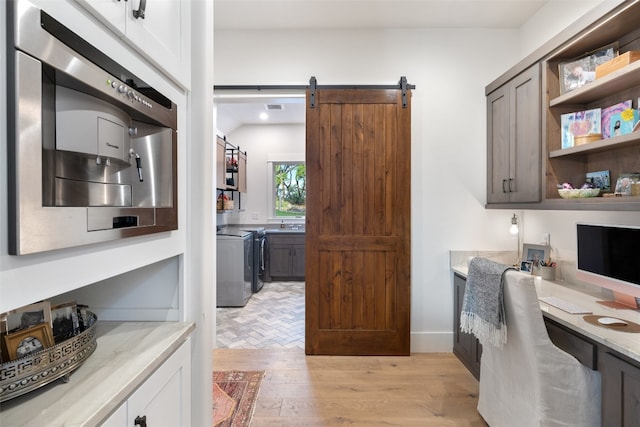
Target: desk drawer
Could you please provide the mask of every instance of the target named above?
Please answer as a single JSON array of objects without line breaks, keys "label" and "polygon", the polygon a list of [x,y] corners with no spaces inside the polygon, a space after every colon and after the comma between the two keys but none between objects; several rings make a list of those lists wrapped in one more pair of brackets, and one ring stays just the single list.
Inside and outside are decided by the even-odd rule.
[{"label": "desk drawer", "polygon": [[570,331],[558,324],[546,318],[545,323],[551,341],[559,348],[575,357],[584,365],[594,370],[597,370],[597,348],[595,344],[576,334]]}]

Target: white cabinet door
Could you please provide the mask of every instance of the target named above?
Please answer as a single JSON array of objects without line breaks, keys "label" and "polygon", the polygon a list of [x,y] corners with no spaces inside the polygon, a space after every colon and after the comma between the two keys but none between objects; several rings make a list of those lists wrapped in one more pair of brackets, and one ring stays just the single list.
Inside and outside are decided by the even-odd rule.
[{"label": "white cabinet door", "polygon": [[[75,0],[79,4],[117,34],[123,40],[150,61],[173,77],[178,82],[183,84],[186,88],[190,88],[190,0]],[[134,12],[141,10],[144,6],[144,16],[134,16]]]},{"label": "white cabinet door", "polygon": [[190,393],[191,388],[190,349],[190,340],[187,340],[144,384],[128,399],[127,420],[127,426],[136,426],[136,418],[146,420],[146,425],[153,426],[190,427],[191,422]]},{"label": "white cabinet door", "polygon": [[127,8],[126,19],[126,36],[142,54],[182,82],[187,84],[189,79],[190,47],[190,0],[146,0],[144,19],[134,17],[134,10],[138,10],[141,0],[130,0],[125,3]]},{"label": "white cabinet door", "polygon": [[75,0],[93,15],[97,17],[100,21],[121,35],[125,35],[125,15],[126,9],[123,1],[119,0]]},{"label": "white cabinet door", "polygon": [[127,403],[125,402],[100,426],[103,427],[123,427],[127,425]]}]

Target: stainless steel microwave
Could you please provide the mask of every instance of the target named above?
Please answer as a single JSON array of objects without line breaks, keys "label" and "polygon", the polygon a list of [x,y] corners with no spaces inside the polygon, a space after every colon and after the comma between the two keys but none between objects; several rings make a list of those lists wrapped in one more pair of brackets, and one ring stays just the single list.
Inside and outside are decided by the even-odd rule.
[{"label": "stainless steel microwave", "polygon": [[170,100],[27,0],[14,0],[7,3],[8,53],[8,90],[9,254],[21,255],[177,229],[177,107]]}]

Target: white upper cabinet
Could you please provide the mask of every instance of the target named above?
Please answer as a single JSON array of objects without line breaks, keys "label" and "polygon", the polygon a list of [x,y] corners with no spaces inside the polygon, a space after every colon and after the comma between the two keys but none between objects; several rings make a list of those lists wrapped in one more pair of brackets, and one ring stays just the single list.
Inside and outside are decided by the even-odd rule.
[{"label": "white upper cabinet", "polygon": [[75,0],[79,4],[112,30],[123,40],[156,66],[163,70],[186,89],[190,89],[190,0]]}]

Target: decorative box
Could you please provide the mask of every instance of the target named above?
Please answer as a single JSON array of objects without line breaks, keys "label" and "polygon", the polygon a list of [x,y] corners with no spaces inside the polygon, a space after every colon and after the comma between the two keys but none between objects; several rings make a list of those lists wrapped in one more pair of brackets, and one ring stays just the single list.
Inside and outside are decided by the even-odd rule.
[{"label": "decorative box", "polygon": [[591,142],[598,141],[602,139],[602,134],[598,133],[597,134],[593,134],[581,135],[574,136],[574,140],[575,146],[586,144]]},{"label": "decorative box", "polygon": [[629,51],[614,58],[600,65],[596,66],[596,79],[600,78],[615,71],[640,59],[640,51]]}]

